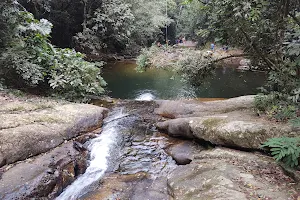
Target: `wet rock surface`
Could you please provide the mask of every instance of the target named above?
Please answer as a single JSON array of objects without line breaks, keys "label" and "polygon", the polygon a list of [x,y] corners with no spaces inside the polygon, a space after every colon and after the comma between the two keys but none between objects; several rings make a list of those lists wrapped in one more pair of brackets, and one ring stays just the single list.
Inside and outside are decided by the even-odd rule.
[{"label": "wet rock surface", "polygon": [[[161,109],[153,102],[125,102],[121,103],[129,112],[134,111],[135,115],[141,120],[124,135],[125,142],[120,161],[114,169],[107,172],[106,176],[98,182],[97,188],[79,199],[94,199],[105,200],[134,199],[138,200],[142,199],[161,200],[220,199],[228,200],[233,199],[260,199],[267,200],[272,199],[285,200],[298,198],[299,186],[297,181],[286,175],[284,170],[271,158],[260,153],[246,152],[224,148],[210,146],[211,143],[205,143],[206,149],[199,144],[205,142],[202,137],[196,138],[194,133],[200,122],[207,126],[202,132],[207,131],[207,135],[211,134],[211,138],[215,137],[214,127],[228,123],[232,120],[240,119],[246,113],[245,119],[253,119],[252,123],[260,121],[248,110],[243,106],[242,112],[236,111],[233,103],[226,107],[226,103],[221,103],[223,110],[230,109],[223,115],[216,109],[210,117],[197,117],[199,110],[189,113],[187,118],[166,119],[168,115],[153,115],[152,112]],[[246,133],[251,125],[241,122],[240,126],[236,124],[218,129],[230,132],[237,129]],[[153,125],[158,121],[162,121],[156,126],[169,133],[169,136],[156,131]],[[235,138],[231,135],[231,141],[227,139],[228,144],[234,144],[243,138]],[[252,144],[253,140],[245,139],[245,144]],[[213,144],[224,144],[215,139]],[[242,99],[242,105],[251,105]],[[184,136],[190,140],[184,140],[180,137]],[[178,113],[171,113],[172,116],[178,116]],[[211,109],[215,109],[212,103]],[[295,170],[293,173],[300,174]],[[207,107],[205,113],[209,111]],[[257,128],[261,126],[252,126]]]},{"label": "wet rock surface", "polygon": [[145,135],[138,131],[133,134],[129,139],[128,137],[122,152],[122,156],[120,157],[120,161],[115,170],[108,172],[107,176],[98,183],[98,187],[94,191],[84,195],[81,199],[89,200],[96,199],[102,200],[107,199],[129,199],[138,200],[142,199],[161,200],[168,200],[169,196],[167,188],[167,175],[176,168],[175,160],[167,154],[168,153],[164,150],[170,148],[177,143],[182,144],[181,140],[170,138],[168,135],[157,132],[152,132]]},{"label": "wet rock surface", "polygon": [[12,165],[2,167],[3,174],[0,180],[0,199],[6,200],[15,199],[26,199],[37,198],[52,199],[62,192],[62,190],[76,179],[76,177],[83,173],[87,166],[88,151],[78,151],[73,147],[75,142],[71,141],[56,148],[45,154],[35,157],[26,160]]},{"label": "wet rock surface", "polygon": [[123,106],[130,116],[134,110],[134,115],[138,116],[137,121],[125,130],[122,131],[124,142],[119,161],[116,166],[107,171],[107,174],[104,179],[99,181],[97,189],[81,197],[81,199],[134,199],[138,200],[143,199],[164,200],[168,200],[169,196],[167,190],[167,182],[166,178],[167,174],[173,170],[176,166],[175,162],[171,156],[169,156],[165,150],[180,140],[174,139],[165,134],[160,133],[155,130],[153,125],[158,120],[158,116],[152,114],[157,104],[154,102],[141,102],[123,101],[118,104],[118,106]]}]

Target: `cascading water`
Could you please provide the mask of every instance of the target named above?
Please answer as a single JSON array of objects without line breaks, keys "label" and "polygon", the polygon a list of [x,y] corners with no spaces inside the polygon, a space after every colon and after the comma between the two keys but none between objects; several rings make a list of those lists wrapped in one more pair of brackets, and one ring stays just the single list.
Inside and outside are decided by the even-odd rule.
[{"label": "cascading water", "polygon": [[121,108],[112,112],[109,117],[105,119],[102,133],[96,138],[90,141],[90,144],[88,145],[88,149],[90,152],[90,161],[89,166],[84,174],[78,178],[78,179],[65,189],[65,191],[55,200],[65,200],[76,199],[84,194],[88,192],[87,188],[94,183],[98,181],[102,177],[109,166],[116,158],[114,154],[119,152],[121,147],[120,143],[122,142],[122,136],[120,133],[120,131],[123,127],[120,122],[124,120],[128,115],[123,113]]},{"label": "cascading water", "polygon": [[148,92],[140,94],[139,94],[137,98],[134,100],[141,101],[150,101],[155,99],[155,97],[152,93]]}]

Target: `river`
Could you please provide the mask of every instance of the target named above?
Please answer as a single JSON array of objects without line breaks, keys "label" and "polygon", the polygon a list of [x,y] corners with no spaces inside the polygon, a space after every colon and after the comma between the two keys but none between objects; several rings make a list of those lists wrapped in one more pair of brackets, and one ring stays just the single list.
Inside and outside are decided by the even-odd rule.
[{"label": "river", "polygon": [[127,99],[169,99],[192,98],[230,98],[245,95],[256,94],[260,91],[256,88],[263,86],[266,79],[266,74],[261,72],[239,71],[232,67],[217,68],[214,76],[209,78],[200,87],[195,87],[187,82],[182,81],[179,75],[170,70],[158,69],[148,69],[142,73],[135,71],[136,63],[133,61],[124,62],[110,63],[103,67],[103,71],[102,75],[108,84],[107,89],[108,95],[114,98]]}]

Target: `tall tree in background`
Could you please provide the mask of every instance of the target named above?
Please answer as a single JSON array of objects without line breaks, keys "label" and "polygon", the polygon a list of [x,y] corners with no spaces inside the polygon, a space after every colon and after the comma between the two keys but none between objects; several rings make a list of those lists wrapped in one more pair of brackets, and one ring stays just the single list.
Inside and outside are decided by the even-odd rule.
[{"label": "tall tree in background", "polygon": [[102,0],[100,5],[95,6],[95,10],[89,7],[89,12],[85,13],[89,16],[86,16],[87,20],[84,25],[83,32],[79,33],[75,36],[75,42],[78,47],[85,52],[88,53],[96,54],[101,51],[105,52],[109,51],[114,52],[121,50],[125,48],[131,34],[133,27],[132,21],[135,19],[130,9],[130,5],[125,3],[121,0]]},{"label": "tall tree in background", "polygon": [[199,0],[195,0],[188,4],[179,4],[179,9],[177,17],[177,35],[178,37],[183,36],[193,40],[198,40],[199,44],[205,44],[209,38],[210,37],[210,33],[212,33],[207,30],[208,27],[208,23],[207,14],[204,9],[203,11],[204,6]]},{"label": "tall tree in background", "polygon": [[[134,28],[131,37],[132,42],[140,46],[147,46],[155,41],[159,39],[159,34],[161,34],[161,30],[171,23],[173,20],[169,17],[171,12],[176,8],[176,3],[172,0],[126,0],[126,2],[130,4],[132,12],[134,16]],[[166,14],[166,7],[169,12],[168,17]]]},{"label": "tall tree in background", "polygon": [[139,49],[139,46],[147,45],[157,39],[157,35],[161,32],[161,28],[166,27],[164,26],[172,21],[166,15],[165,11],[166,1],[164,0],[153,0],[149,1],[143,0],[104,0],[95,2],[90,0],[85,1],[85,20],[83,24],[84,30],[75,36],[75,44],[83,51],[89,53],[96,54],[100,52],[120,52],[129,51],[132,49]]}]

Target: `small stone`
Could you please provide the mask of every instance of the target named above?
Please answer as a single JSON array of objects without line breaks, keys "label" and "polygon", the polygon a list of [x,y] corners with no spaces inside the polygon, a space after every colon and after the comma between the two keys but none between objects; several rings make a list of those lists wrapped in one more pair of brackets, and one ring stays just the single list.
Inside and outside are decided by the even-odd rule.
[{"label": "small stone", "polygon": [[50,167],[47,171],[48,174],[54,174],[55,170],[51,168]]}]

